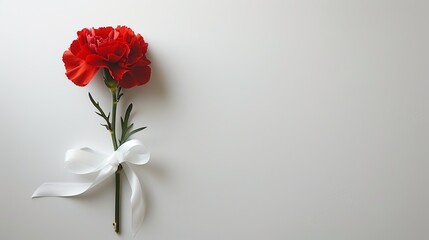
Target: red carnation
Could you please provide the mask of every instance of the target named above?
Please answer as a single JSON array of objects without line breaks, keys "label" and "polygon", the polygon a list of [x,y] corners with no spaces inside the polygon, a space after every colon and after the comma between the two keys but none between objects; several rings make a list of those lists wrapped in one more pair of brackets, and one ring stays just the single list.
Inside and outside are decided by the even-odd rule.
[{"label": "red carnation", "polygon": [[112,77],[121,88],[129,88],[147,83],[150,79],[151,69],[149,66],[150,62],[145,56],[148,45],[140,34],[136,35],[130,28],[123,26],[119,26],[115,28],[111,27],[92,28],[90,29],[85,28],[77,32],[78,38],[72,42],[69,49],[64,52],[63,57],[63,61],[65,65],[67,77],[74,83],[79,86],[84,86],[88,84],[96,73],[101,68],[106,68]]}]

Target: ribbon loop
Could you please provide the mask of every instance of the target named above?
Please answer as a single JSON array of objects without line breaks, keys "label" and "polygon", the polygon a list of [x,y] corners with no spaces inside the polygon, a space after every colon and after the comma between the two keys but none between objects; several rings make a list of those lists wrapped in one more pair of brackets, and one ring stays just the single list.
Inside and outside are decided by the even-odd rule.
[{"label": "ribbon loop", "polygon": [[85,174],[98,172],[96,178],[90,183],[44,183],[33,193],[32,198],[43,197],[66,197],[79,195],[87,191],[98,184],[103,181],[114,173],[120,164],[122,164],[124,171],[131,188],[131,194],[130,198],[132,214],[132,230],[135,235],[143,220],[145,209],[144,201],[140,183],[137,176],[128,164],[142,165],[147,163],[150,158],[150,154],[146,150],[141,142],[137,140],[130,140],[121,145],[116,151],[109,155],[97,152],[89,148],[73,149],[67,151],[65,158],[65,167],[72,172],[76,174]]}]

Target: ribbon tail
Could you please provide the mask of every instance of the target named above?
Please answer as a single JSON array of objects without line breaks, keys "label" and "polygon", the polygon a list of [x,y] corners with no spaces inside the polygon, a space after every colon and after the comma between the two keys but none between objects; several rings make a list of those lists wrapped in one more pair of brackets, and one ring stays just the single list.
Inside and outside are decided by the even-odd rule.
[{"label": "ribbon tail", "polygon": [[108,166],[101,170],[95,179],[92,183],[45,183],[38,187],[34,193],[33,192],[32,198],[43,197],[66,197],[79,195],[87,191],[104,180],[116,171],[116,169],[110,166]]},{"label": "ribbon tail", "polygon": [[131,191],[131,195],[130,199],[131,203],[132,225],[132,231],[134,236],[135,236],[137,232],[143,221],[145,213],[145,207],[142,190],[141,191],[141,186],[139,180],[137,176],[131,168],[131,167],[124,163],[123,162],[122,166],[128,181],[130,185]]},{"label": "ribbon tail", "polygon": [[37,190],[33,193],[32,198],[43,197],[56,197],[54,196],[62,197],[75,196],[81,194],[86,191],[91,187],[91,183],[44,183],[36,189]]}]

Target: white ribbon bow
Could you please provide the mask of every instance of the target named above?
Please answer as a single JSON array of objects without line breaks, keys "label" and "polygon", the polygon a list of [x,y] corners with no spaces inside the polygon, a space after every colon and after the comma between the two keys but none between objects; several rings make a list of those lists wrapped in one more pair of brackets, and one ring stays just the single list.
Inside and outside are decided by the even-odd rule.
[{"label": "white ribbon bow", "polygon": [[74,196],[82,194],[106,179],[106,178],[115,173],[120,163],[121,164],[131,188],[131,197],[130,195],[132,218],[132,230],[134,235],[144,219],[145,208],[141,186],[138,178],[132,169],[128,164],[142,165],[147,163],[150,158],[149,152],[145,151],[143,144],[137,140],[130,140],[123,144],[115,151],[110,156],[93,150],[89,148],[73,149],[67,151],[65,158],[65,167],[75,174],[85,174],[99,172],[97,176],[92,183],[44,183],[33,193],[32,198],[41,197],[63,197]]}]

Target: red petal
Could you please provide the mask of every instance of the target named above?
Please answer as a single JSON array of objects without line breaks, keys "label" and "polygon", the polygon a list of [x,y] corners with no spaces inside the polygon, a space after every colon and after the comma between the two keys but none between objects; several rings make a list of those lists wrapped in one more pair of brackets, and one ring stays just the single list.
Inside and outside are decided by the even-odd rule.
[{"label": "red petal", "polygon": [[84,86],[88,84],[94,76],[98,70],[99,68],[86,63],[85,61],[81,59],[76,57],[70,50],[66,50],[63,55],[63,61],[65,65],[66,71],[66,76],[74,83],[79,86]]},{"label": "red petal", "polygon": [[114,28],[109,26],[110,27],[102,27],[95,29],[94,30],[95,35],[98,36],[102,37],[103,38],[109,38],[109,34],[114,30]]},{"label": "red petal", "polygon": [[81,49],[81,48],[80,44],[78,40],[74,40],[71,44],[69,49],[73,54],[77,55]]},{"label": "red petal", "polygon": [[139,38],[133,38],[129,44],[130,52],[128,56],[128,64],[132,65],[136,63],[142,56],[144,56],[147,50],[147,46],[148,44],[144,42],[143,38],[139,35]]},{"label": "red petal", "polygon": [[106,62],[107,62],[105,58],[99,55],[95,54],[91,54],[87,56],[86,55],[85,61],[86,63],[96,67],[106,67],[108,66]]},{"label": "red petal", "polygon": [[123,88],[131,88],[133,87],[142,85],[147,83],[150,79],[151,72],[151,68],[148,66],[146,61],[140,61],[129,71],[123,75],[123,79],[117,82]]},{"label": "red petal", "polygon": [[88,55],[85,60],[86,62],[87,63],[93,66],[98,67],[107,68],[109,71],[111,76],[117,81],[122,79],[124,74],[129,71],[126,67],[121,65],[118,63],[111,63],[106,59],[101,56],[93,54],[92,55]]},{"label": "red petal", "polygon": [[125,74],[131,70],[129,70],[126,68],[125,67],[121,67],[118,63],[112,63],[114,64],[110,64],[106,67],[108,68],[111,75],[114,79],[118,81],[123,79],[124,74]]}]

